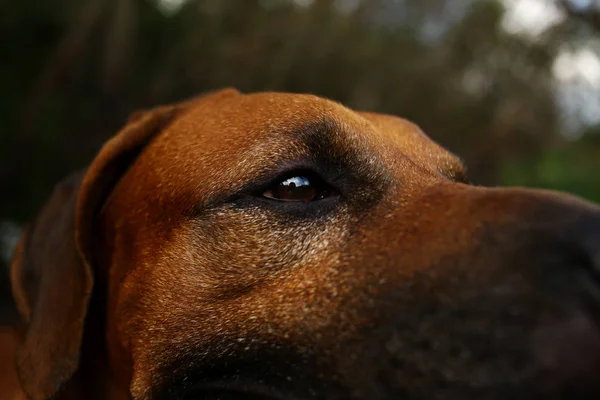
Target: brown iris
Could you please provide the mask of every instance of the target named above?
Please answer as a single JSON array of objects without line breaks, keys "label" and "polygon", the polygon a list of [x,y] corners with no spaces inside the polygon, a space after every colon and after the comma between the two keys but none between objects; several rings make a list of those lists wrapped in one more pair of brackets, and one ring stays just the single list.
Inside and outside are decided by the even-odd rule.
[{"label": "brown iris", "polygon": [[297,175],[279,181],[263,192],[263,196],[268,198],[283,201],[309,202],[324,198],[326,194],[326,191],[324,183],[315,178],[310,178],[303,175]]}]

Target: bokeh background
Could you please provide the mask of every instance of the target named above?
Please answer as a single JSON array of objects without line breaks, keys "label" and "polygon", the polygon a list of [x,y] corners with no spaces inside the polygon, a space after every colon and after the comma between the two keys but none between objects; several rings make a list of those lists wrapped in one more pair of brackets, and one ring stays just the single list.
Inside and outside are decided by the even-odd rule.
[{"label": "bokeh background", "polygon": [[400,115],[417,122],[431,137],[464,158],[469,167],[471,180],[478,184],[539,186],[569,191],[600,202],[600,3],[592,0],[32,0],[0,0],[0,263],[6,264],[21,227],[39,208],[57,180],[73,170],[86,165],[104,141],[122,125],[130,111],[189,97],[200,92],[231,85],[243,91],[270,90],[309,92],[336,99],[352,107]]}]

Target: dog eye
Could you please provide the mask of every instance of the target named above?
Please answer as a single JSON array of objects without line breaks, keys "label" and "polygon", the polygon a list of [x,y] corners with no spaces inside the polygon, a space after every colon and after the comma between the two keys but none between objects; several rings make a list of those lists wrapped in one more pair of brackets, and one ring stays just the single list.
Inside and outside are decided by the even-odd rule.
[{"label": "dog eye", "polygon": [[331,187],[318,177],[311,174],[300,173],[277,180],[274,184],[267,188],[262,194],[262,196],[271,199],[281,201],[310,202],[323,199],[333,194]]}]

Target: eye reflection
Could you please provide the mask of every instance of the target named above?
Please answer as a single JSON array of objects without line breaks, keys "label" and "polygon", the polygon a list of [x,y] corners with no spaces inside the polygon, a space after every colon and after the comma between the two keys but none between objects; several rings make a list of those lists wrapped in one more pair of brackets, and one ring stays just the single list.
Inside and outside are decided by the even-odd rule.
[{"label": "eye reflection", "polygon": [[281,201],[286,201],[307,202],[319,200],[328,196],[331,192],[327,184],[317,177],[311,177],[299,174],[277,181],[262,194],[263,197]]}]

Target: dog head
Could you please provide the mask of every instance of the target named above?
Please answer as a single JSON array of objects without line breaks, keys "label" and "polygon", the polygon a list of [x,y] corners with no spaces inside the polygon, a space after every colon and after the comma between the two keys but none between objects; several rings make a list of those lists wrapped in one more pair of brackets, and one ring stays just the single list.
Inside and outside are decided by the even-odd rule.
[{"label": "dog head", "polygon": [[32,399],[45,399],[55,394],[90,358],[85,342],[101,343],[111,383],[136,399],[200,398],[499,398],[519,398],[599,395],[600,332],[596,326],[600,299],[600,209],[566,194],[520,189],[491,189],[468,185],[461,161],[426,137],[415,125],[396,117],[357,112],[316,96],[274,93],[243,95],[231,89],[137,115],[102,150],[87,170],[59,187],[20,243],[12,266],[13,292],[28,328],[17,361],[23,387]]}]

